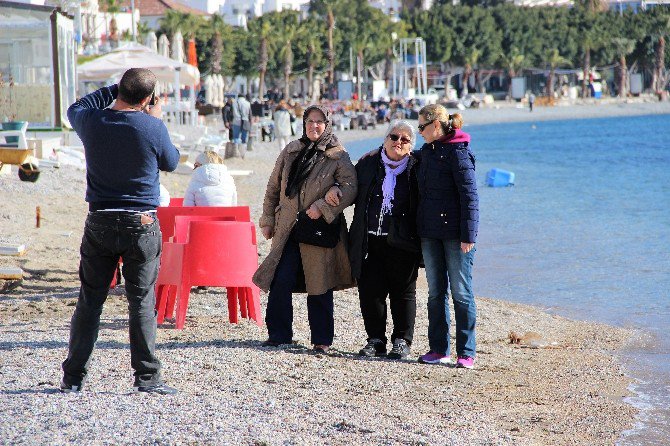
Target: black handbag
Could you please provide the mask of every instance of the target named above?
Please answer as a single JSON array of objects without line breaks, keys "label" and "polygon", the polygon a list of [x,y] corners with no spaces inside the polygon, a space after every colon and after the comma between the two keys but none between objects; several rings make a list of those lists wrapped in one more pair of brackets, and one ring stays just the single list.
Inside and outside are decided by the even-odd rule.
[{"label": "black handbag", "polygon": [[297,215],[296,223],[292,231],[291,236],[292,240],[301,243],[328,248],[333,248],[338,244],[340,237],[341,213],[334,219],[332,223],[327,223],[323,217],[316,219],[312,219],[307,215],[305,211],[300,211]]}]

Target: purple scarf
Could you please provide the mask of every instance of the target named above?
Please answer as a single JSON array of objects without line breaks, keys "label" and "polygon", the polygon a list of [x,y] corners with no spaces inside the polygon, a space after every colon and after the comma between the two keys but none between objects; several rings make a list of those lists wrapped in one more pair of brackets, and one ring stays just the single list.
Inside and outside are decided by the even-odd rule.
[{"label": "purple scarf", "polygon": [[396,177],[401,174],[406,170],[409,159],[409,156],[404,157],[402,160],[394,161],[388,158],[383,147],[382,146],[381,156],[385,170],[385,175],[382,186],[383,200],[381,210],[381,214],[391,214],[392,204],[394,196],[394,191],[396,184]]}]

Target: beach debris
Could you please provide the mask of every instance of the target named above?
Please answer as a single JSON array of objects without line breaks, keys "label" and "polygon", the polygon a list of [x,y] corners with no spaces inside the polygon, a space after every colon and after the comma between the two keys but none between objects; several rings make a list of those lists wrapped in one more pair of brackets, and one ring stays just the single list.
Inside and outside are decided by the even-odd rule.
[{"label": "beach debris", "polygon": [[511,344],[519,345],[523,347],[536,348],[547,348],[556,347],[558,344],[555,342],[549,342],[544,339],[542,335],[536,332],[529,331],[524,334],[521,334],[514,331],[509,331],[508,338]]},{"label": "beach debris", "polygon": [[0,245],[0,255],[11,255],[15,256],[24,254],[26,250],[25,244],[8,244],[4,243]]},{"label": "beach debris", "polygon": [[41,224],[41,211],[40,206],[37,206],[36,209],[36,228],[40,228]]},{"label": "beach debris", "polygon": [[21,280],[23,277],[23,270],[19,267],[0,267],[0,280]]}]

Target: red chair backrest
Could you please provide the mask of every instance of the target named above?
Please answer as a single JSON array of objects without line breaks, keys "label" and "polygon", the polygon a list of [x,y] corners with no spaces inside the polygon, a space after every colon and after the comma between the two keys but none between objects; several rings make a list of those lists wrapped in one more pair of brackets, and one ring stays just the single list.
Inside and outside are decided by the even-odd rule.
[{"label": "red chair backrest", "polygon": [[176,215],[174,221],[174,233],[172,238],[172,242],[181,243],[187,243],[189,226],[192,221],[235,221],[233,216],[197,215]]},{"label": "red chair backrest", "polygon": [[179,207],[183,206],[184,197],[171,197],[170,199],[169,206],[172,207]]},{"label": "red chair backrest", "polygon": [[255,233],[255,225],[249,222],[215,221],[191,221],[190,225],[188,242],[185,247],[187,260],[183,263],[189,270],[191,283],[196,283],[208,286],[240,286],[251,283],[251,278],[258,267],[258,255],[256,246],[252,242],[252,237]]},{"label": "red chair backrest", "polygon": [[208,215],[225,217],[229,216],[233,217],[235,221],[251,222],[250,211],[249,206],[223,207],[196,207],[190,206],[186,207],[170,206],[167,207],[157,207],[157,215],[162,235],[162,241],[167,242],[174,234],[174,220],[177,215]]}]

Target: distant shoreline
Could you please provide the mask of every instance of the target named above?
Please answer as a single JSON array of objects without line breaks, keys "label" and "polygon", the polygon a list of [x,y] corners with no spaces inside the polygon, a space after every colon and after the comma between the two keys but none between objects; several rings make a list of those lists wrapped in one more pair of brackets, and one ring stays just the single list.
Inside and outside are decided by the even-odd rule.
[{"label": "distant shoreline", "polygon": [[552,107],[535,107],[531,113],[527,106],[514,103],[499,102],[477,109],[468,109],[461,111],[449,108],[450,113],[461,113],[464,118],[465,126],[474,125],[499,124],[514,122],[523,122],[557,120],[587,119],[598,118],[639,116],[647,115],[670,114],[670,102],[650,102],[644,99],[632,99],[625,101],[597,103],[591,103],[559,104]]}]

